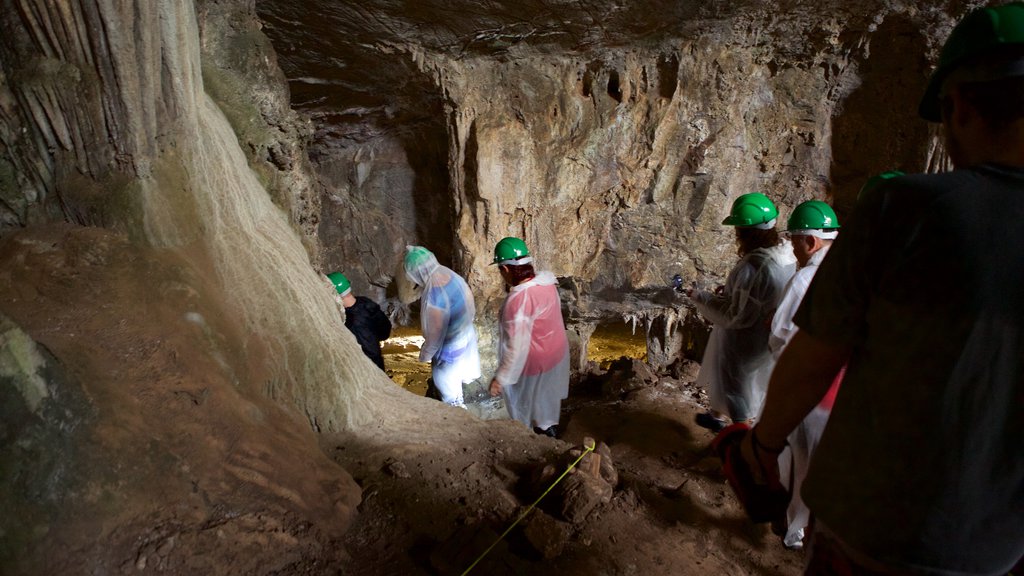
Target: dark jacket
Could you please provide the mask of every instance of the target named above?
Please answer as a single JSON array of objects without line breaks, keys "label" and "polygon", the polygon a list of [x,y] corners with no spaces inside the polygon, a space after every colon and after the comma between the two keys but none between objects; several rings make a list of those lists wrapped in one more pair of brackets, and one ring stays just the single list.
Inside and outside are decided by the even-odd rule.
[{"label": "dark jacket", "polygon": [[374,301],[364,296],[356,296],[355,304],[345,309],[345,325],[353,334],[360,345],[365,355],[369,358],[383,371],[384,365],[380,342],[390,336],[391,324],[388,318]]}]

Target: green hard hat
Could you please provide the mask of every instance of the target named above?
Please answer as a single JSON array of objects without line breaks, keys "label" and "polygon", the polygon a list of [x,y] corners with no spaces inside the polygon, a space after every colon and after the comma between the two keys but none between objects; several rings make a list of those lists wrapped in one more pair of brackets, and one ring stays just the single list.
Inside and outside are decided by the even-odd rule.
[{"label": "green hard hat", "polygon": [[768,197],[758,191],[741,195],[734,201],[730,215],[722,221],[723,225],[743,227],[755,226],[767,223],[778,217],[778,210]]},{"label": "green hard hat", "polygon": [[327,275],[336,289],[337,293],[343,296],[351,290],[351,286],[350,282],[345,275],[339,272],[333,272]]},{"label": "green hard hat", "polygon": [[495,246],[493,263],[496,264],[503,261],[522,258],[531,255],[524,241],[515,237],[506,237],[499,241]]},{"label": "green hard hat", "polygon": [[420,246],[409,247],[404,258],[404,265],[407,270],[414,269],[422,265],[430,259],[434,257],[432,253],[427,249]]},{"label": "green hard hat", "polygon": [[834,210],[827,203],[817,200],[811,200],[799,204],[793,211],[788,219],[787,226],[787,231],[806,230],[832,230],[840,227]]},{"label": "green hard hat", "polygon": [[[940,95],[943,84],[950,74],[960,66],[1005,47],[1015,45],[1024,45],[1024,2],[1015,2],[999,6],[978,8],[967,15],[957,24],[943,46],[937,67],[931,75],[926,91],[919,105],[919,115],[926,120],[933,122],[941,122]],[[995,80],[1000,78],[1024,75],[1024,66],[997,65],[987,70],[979,70],[979,75],[968,80],[978,82]]]},{"label": "green hard hat", "polygon": [[895,170],[883,172],[869,178],[861,188],[858,193],[857,199],[859,199],[866,193],[879,185],[886,180],[892,179],[904,175],[902,171]]}]

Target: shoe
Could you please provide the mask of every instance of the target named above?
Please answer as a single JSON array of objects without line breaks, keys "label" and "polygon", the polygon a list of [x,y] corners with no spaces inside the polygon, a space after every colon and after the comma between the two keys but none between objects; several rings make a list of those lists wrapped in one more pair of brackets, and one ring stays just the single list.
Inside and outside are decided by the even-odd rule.
[{"label": "shoe", "polygon": [[696,424],[702,427],[710,430],[716,434],[727,426],[727,424],[725,420],[717,418],[709,412],[707,412],[698,414],[695,418]]},{"label": "shoe", "polygon": [[546,429],[542,429],[538,427],[533,428],[536,434],[543,435],[553,438],[558,438],[558,430],[557,425],[552,425]]},{"label": "shoe", "polygon": [[792,550],[799,550],[803,548],[803,544],[804,532],[802,528],[791,533],[787,533],[783,541],[785,548]]}]

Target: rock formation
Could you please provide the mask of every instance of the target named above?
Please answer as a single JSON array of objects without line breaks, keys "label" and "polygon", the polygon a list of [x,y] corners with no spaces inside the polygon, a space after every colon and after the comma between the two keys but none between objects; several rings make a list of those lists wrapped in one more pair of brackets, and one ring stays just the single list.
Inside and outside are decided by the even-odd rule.
[{"label": "rock formation", "polygon": [[477,293],[482,318],[494,317],[501,294],[499,278],[486,267],[495,241],[507,235],[522,236],[537,254],[541,266],[551,269],[593,305],[569,313],[574,323],[592,325],[635,313],[680,327],[689,315],[681,306],[625,300],[624,295],[662,288],[673,274],[719,283],[735,258],[731,231],[719,224],[735,196],[758,189],[776,200],[785,219],[790,207],[813,197],[834,202],[842,220],[867,176],[887,169],[934,170],[945,166],[940,146],[928,126],[916,116],[916,104],[930,68],[926,58],[965,2],[920,6],[897,2],[588,2],[582,5],[537,1],[510,8],[497,3],[297,2],[266,0],[257,4],[291,84],[294,106],[312,118],[316,129],[310,151],[324,194],[320,233],[328,266],[354,270],[358,284],[384,298],[402,245],[415,242],[435,248],[441,260],[465,275]]},{"label": "rock formation", "polygon": [[[523,236],[542,265],[562,278],[578,355],[597,324],[626,316],[643,322],[662,366],[692,343],[697,322],[662,292],[670,275],[720,279],[734,257],[731,237],[719,224],[733,197],[762,189],[786,209],[809,197],[829,198],[844,216],[866,176],[885,169],[936,170],[947,167],[934,133],[913,115],[937,41],[973,2],[637,1],[556,2],[261,0],[48,1],[4,0],[0,20],[0,404],[0,492],[5,516],[0,522],[0,564],[16,573],[64,573],[88,557],[90,571],[164,570],[213,573],[225,565],[265,572],[337,567],[344,558],[329,543],[347,525],[359,496],[352,478],[322,455],[311,432],[353,431],[369,443],[419,440],[437,421],[460,431],[484,426],[467,415],[402,392],[361,356],[321,273],[344,268],[358,291],[387,299],[403,244],[424,243],[469,280],[485,319],[495,314],[502,288],[488,263],[494,242],[505,235]],[[177,545],[197,554],[171,554]]]}]

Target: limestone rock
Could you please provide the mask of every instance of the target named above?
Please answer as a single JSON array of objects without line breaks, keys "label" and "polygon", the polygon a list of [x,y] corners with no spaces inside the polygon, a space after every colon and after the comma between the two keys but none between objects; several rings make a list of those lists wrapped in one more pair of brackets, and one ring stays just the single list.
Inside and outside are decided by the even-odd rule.
[{"label": "limestone rock", "polygon": [[524,522],[523,534],[528,544],[540,556],[545,559],[551,559],[560,555],[568,539],[568,533],[561,523],[540,511],[533,511]]}]

